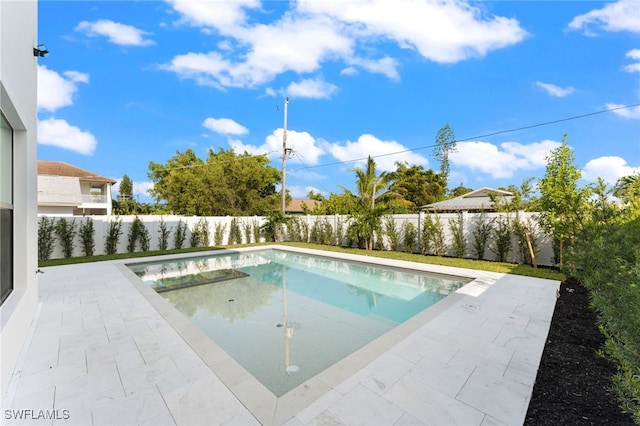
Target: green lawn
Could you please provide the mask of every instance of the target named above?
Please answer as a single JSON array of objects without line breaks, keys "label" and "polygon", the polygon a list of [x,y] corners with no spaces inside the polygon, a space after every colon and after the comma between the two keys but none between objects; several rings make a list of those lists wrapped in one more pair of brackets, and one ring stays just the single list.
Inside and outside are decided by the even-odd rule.
[{"label": "green lawn", "polygon": [[[323,250],[328,251],[364,255],[376,257],[455,267],[526,276],[561,281],[565,279],[564,275],[557,270],[545,267],[535,269],[528,265],[520,265],[516,264],[446,257],[428,256],[391,251],[369,251],[353,248],[348,248],[307,243],[289,242],[279,244],[290,246]],[[39,262],[40,267],[64,265],[81,263],[145,257],[171,254],[194,253],[205,251],[230,249],[253,246],[269,246],[275,243],[232,245],[220,247],[210,247],[188,248],[176,250],[142,252],[128,253],[120,253],[113,255],[104,255],[88,257],[77,257],[62,259],[55,259]]]}]

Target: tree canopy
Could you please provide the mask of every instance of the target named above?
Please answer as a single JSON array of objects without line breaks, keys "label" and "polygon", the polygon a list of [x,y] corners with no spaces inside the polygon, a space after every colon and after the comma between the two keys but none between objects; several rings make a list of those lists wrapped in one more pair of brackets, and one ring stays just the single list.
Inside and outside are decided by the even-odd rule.
[{"label": "tree canopy", "polygon": [[164,164],[150,162],[148,176],[154,184],[151,194],[158,201],[165,200],[168,209],[176,214],[208,216],[235,215],[260,215],[277,208],[279,201],[279,194],[276,190],[276,185],[281,179],[281,172],[271,165],[266,155],[236,154],[233,149],[227,150],[221,149],[217,152],[210,149],[205,160],[198,158],[192,149],[188,149],[183,152],[178,152]]}]

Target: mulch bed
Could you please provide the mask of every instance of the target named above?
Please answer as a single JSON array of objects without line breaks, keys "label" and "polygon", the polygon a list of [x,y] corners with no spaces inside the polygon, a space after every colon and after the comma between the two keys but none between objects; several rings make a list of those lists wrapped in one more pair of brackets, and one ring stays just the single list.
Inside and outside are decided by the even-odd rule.
[{"label": "mulch bed", "polygon": [[602,348],[605,339],[596,326],[596,315],[589,306],[589,292],[576,280],[567,280],[561,284],[560,295],[556,305],[550,329],[524,425],[635,425],[631,415],[622,412],[615,397],[609,390],[612,385],[611,378],[616,370],[611,363],[595,354],[596,350]]}]

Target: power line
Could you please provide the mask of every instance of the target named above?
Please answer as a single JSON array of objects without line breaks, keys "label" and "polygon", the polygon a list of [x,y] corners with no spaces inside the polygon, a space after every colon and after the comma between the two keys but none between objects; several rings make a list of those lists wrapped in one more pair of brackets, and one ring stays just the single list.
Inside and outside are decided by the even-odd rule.
[{"label": "power line", "polygon": [[[545,122],[514,128],[497,131],[456,140],[456,142],[462,142],[508,133],[555,124],[559,123],[583,118],[629,108],[640,107],[640,103],[625,105],[589,113],[582,114]],[[435,147],[435,145],[428,145],[409,149],[371,156],[371,158],[377,158],[395,155],[422,150]],[[308,166],[305,168],[316,168],[357,162],[367,160],[368,157],[354,159],[322,164],[312,166]]]}]

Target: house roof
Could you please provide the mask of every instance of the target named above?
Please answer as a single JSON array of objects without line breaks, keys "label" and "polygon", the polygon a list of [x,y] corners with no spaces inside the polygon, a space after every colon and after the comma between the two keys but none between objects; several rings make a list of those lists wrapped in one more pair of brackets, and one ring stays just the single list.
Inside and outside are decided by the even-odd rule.
[{"label": "house roof", "polygon": [[78,177],[60,176],[55,176],[37,175],[37,186],[38,190],[37,197],[37,201],[38,205],[75,206],[82,204],[80,182]]},{"label": "house roof", "polygon": [[294,199],[285,207],[285,212],[290,213],[304,213],[303,204],[310,210],[313,210],[316,206],[320,204],[320,202],[314,200],[302,199]]},{"label": "house roof", "polygon": [[458,197],[426,205],[420,207],[420,210],[443,211],[470,211],[481,210],[490,211],[494,210],[493,203],[489,195],[490,193],[500,197],[504,197],[505,202],[511,201],[514,196],[512,192],[486,187],[483,187]]},{"label": "house roof", "polygon": [[75,177],[82,181],[103,182],[113,184],[117,182],[112,179],[98,175],[92,172],[72,165],[65,162],[57,161],[38,160],[38,175],[59,176]]}]

